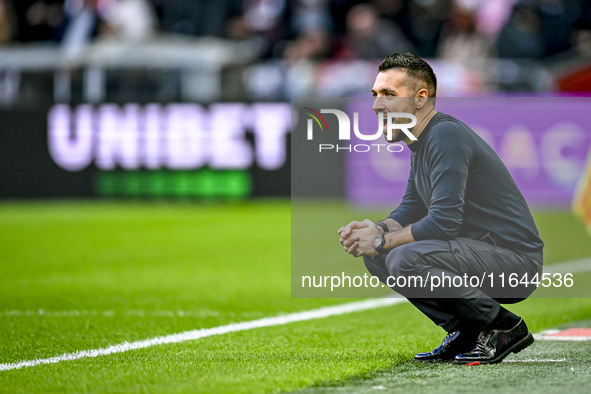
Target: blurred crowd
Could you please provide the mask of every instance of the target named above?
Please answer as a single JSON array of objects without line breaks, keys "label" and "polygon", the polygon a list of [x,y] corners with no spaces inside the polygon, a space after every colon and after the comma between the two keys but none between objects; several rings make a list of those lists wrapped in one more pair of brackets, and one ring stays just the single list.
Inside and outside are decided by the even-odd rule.
[{"label": "blurred crowd", "polygon": [[0,0],[0,45],[9,45],[21,42],[43,41],[85,43],[96,39],[107,38],[135,42],[150,40],[158,34],[173,33],[199,37],[210,36],[241,40],[261,40],[266,48],[264,57],[296,61],[302,59],[328,58],[345,59],[349,58],[378,59],[396,51],[409,51],[428,58],[452,59],[456,61],[499,57],[540,59],[574,47],[588,52],[591,47],[591,0]]}]

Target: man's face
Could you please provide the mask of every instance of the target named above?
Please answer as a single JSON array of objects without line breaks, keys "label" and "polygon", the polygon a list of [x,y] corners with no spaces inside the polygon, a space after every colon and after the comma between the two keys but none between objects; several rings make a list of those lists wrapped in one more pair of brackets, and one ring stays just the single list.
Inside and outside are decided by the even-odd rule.
[{"label": "man's face", "polygon": [[[402,112],[415,114],[416,110],[414,97],[416,92],[409,90],[407,80],[406,71],[399,69],[389,69],[378,73],[372,91],[374,99],[373,110],[379,116],[380,112],[384,113],[383,120],[383,130],[385,137],[387,134],[387,112]],[[390,142],[398,142],[403,140],[406,136],[399,128],[392,131],[392,139],[388,140]],[[394,118],[395,123],[400,124],[409,123],[410,118]]]}]

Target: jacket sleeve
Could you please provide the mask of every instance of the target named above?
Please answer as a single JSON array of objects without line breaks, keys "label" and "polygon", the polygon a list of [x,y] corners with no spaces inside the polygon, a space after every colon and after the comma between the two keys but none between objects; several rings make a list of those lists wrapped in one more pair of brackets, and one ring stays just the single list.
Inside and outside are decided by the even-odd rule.
[{"label": "jacket sleeve", "polygon": [[416,222],[426,216],[428,211],[416,188],[413,172],[413,169],[411,168],[408,180],[405,194],[400,205],[387,217],[396,220],[402,227]]},{"label": "jacket sleeve", "polygon": [[464,206],[466,189],[472,152],[469,143],[459,129],[449,124],[444,124],[438,129],[432,130],[432,137],[425,149],[425,154],[431,188],[431,194],[428,213],[425,217],[413,225],[411,230],[413,237],[416,241],[432,239],[449,240],[456,237],[463,223]]}]

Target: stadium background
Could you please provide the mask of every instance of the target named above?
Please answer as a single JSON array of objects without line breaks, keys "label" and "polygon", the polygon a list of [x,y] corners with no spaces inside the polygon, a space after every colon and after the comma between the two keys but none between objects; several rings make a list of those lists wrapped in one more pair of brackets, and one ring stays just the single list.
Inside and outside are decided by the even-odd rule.
[{"label": "stadium background", "polygon": [[[331,305],[345,300],[290,299],[290,193],[295,180],[309,217],[326,215],[332,219],[309,233],[335,243],[333,224],[367,216],[378,220],[384,212],[351,185],[355,164],[344,155],[330,155],[323,161],[308,160],[306,176],[292,179],[290,100],[294,97],[329,97],[367,95],[380,60],[389,53],[410,51],[428,59],[439,79],[438,97],[549,97],[559,103],[566,96],[587,97],[591,91],[591,2],[580,0],[372,0],[168,0],[0,0],[0,280],[1,362],[10,363],[173,333]],[[37,375],[33,368],[0,373],[0,388],[7,392],[90,391],[103,392],[182,391],[277,392],[312,387],[352,386],[354,391],[377,386],[375,371],[405,376],[378,384],[415,388],[416,376],[429,373],[407,364],[413,352],[438,342],[442,334],[405,305],[385,316],[374,312],[336,321],[199,342],[117,358],[45,368]],[[551,184],[532,207],[547,246],[546,264],[590,257],[591,247],[583,223],[570,212],[578,189],[577,212],[590,221],[590,172],[585,173],[591,130],[582,128],[578,144],[560,149],[557,168],[568,168],[568,183]],[[591,318],[589,300],[555,300],[518,305],[535,332]],[[506,160],[519,172],[535,171],[548,175],[542,159],[537,170],[530,165],[532,147],[540,155],[540,138],[522,135]],[[524,376],[547,367],[521,367],[490,372],[516,375],[498,390],[524,390],[528,383]],[[547,378],[545,386],[579,391],[588,378]],[[586,363],[580,349],[558,350]],[[474,377],[459,374],[449,388]],[[500,141],[508,130],[500,130],[495,138]],[[345,343],[356,349],[352,358]]]}]

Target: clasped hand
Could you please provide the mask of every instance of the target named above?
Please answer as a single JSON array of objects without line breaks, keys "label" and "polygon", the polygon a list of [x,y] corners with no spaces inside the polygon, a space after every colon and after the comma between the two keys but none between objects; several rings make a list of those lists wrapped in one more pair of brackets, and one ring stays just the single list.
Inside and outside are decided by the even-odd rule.
[{"label": "clasped hand", "polygon": [[355,257],[359,257],[365,255],[376,255],[377,253],[373,247],[373,241],[376,235],[380,233],[377,225],[369,219],[366,219],[362,222],[354,221],[343,227],[339,228],[338,233],[340,237],[339,241],[343,246],[345,251]]}]

